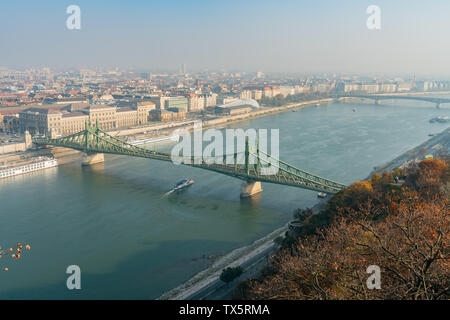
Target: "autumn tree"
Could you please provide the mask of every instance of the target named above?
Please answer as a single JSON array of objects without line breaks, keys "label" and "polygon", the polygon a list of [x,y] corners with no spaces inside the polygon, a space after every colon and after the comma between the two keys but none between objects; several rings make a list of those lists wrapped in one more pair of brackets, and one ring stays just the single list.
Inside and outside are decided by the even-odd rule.
[{"label": "autumn tree", "polygon": [[[246,290],[246,298],[257,299],[448,299],[450,286],[449,273],[449,234],[450,222],[446,202],[438,202],[424,203],[416,193],[410,193],[406,199],[402,200],[394,212],[382,221],[364,220],[357,217],[349,219],[339,218],[329,227],[315,236],[303,239],[295,245],[296,254],[292,255],[291,251],[283,251],[272,258],[274,274],[260,282],[254,280]],[[381,280],[382,286],[380,290],[369,290],[366,283],[368,275],[366,271],[369,265],[378,265],[381,269]],[[359,210],[370,216],[372,207],[369,201]]]},{"label": "autumn tree", "polygon": [[431,199],[440,194],[445,192],[446,185],[449,181],[448,166],[444,161],[437,159],[426,159],[415,165],[412,165],[408,170],[407,180],[406,181],[407,185],[419,192],[429,199]]},{"label": "autumn tree", "polygon": [[[20,259],[22,254],[24,250],[30,250],[30,245],[23,245],[19,242],[16,246],[5,249],[2,249],[1,245],[0,247],[0,262],[4,262],[5,263],[8,258],[15,259]],[[3,271],[8,271],[9,269],[6,265],[4,268],[3,266]]]},{"label": "autumn tree", "polygon": [[[408,167],[405,171],[387,172],[368,181],[356,183],[334,195],[321,213],[313,214],[307,210],[297,210],[296,219],[304,224],[296,234],[296,238],[273,256],[264,274],[257,280],[248,281],[239,285],[236,291],[236,297],[251,299],[450,299],[449,232],[450,224],[448,206],[448,186],[449,168],[445,162],[438,160],[426,160]],[[381,270],[381,290],[370,290],[367,285],[367,266],[377,265]],[[406,183],[402,186],[391,182],[393,174],[405,175]]]}]

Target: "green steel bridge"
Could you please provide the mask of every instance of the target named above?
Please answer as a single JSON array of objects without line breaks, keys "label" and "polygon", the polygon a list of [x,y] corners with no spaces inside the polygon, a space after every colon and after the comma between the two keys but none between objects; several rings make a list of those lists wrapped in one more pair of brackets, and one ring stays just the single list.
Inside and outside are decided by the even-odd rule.
[{"label": "green steel bridge", "polygon": [[[258,148],[251,148],[247,137],[244,152],[223,156],[223,163],[216,163],[204,159],[184,158],[183,165],[199,168],[212,171],[230,176],[235,177],[248,182],[266,182],[290,186],[332,194],[346,188],[346,185],[312,174],[273,157]],[[37,138],[33,138],[33,144],[40,146],[52,146],[70,148],[83,152],[87,155],[106,154],[126,155],[136,157],[146,158],[163,161],[173,162],[170,153],[159,152],[137,146],[124,141],[112,136],[100,129],[97,125],[90,127],[87,125],[85,130],[78,133],[58,138],[41,137]],[[271,170],[277,173],[271,175],[261,174],[261,167],[269,167],[274,166],[276,170]],[[225,160],[230,158],[234,159],[231,164]],[[239,156],[244,157],[245,161],[238,161]]]},{"label": "green steel bridge", "polygon": [[388,94],[345,94],[341,95],[338,95],[337,98],[358,98],[363,99],[374,100],[376,105],[382,100],[409,100],[422,101],[429,102],[435,104],[437,108],[440,108],[442,104],[450,103],[450,99],[446,98],[427,97],[421,96],[402,95]]}]

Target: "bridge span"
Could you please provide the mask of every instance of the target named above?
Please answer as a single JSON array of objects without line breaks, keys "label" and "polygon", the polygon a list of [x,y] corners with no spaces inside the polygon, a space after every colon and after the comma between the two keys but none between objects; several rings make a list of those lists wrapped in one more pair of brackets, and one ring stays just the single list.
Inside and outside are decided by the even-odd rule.
[{"label": "bridge span", "polygon": [[[260,184],[262,182],[272,183],[332,194],[344,189],[346,185],[319,176],[308,172],[275,158],[259,149],[251,148],[247,139],[244,152],[223,156],[223,163],[216,163],[207,159],[199,159],[189,158],[182,164],[189,166],[211,171],[230,176],[243,180],[241,196],[246,197],[262,191]],[[169,162],[173,162],[170,153],[159,152],[137,146],[121,140],[99,129],[98,124],[91,128],[86,122],[86,129],[78,133],[58,138],[48,137],[33,138],[33,144],[40,146],[54,146],[74,149],[85,153],[84,163],[91,164],[104,161],[103,154],[125,155]],[[261,168],[273,166],[278,170],[273,170],[274,174],[262,174]],[[225,161],[228,157],[233,159],[232,163]],[[245,161],[238,161],[238,157],[244,157]]]},{"label": "bridge span", "polygon": [[364,95],[356,94],[346,94],[344,95],[338,95],[337,97],[338,99],[353,98],[366,99],[375,101],[375,104],[379,104],[381,100],[409,100],[422,101],[429,102],[435,104],[437,108],[440,108],[442,104],[450,103],[450,99],[445,98],[427,97],[420,96],[402,95],[378,94],[368,94]]}]

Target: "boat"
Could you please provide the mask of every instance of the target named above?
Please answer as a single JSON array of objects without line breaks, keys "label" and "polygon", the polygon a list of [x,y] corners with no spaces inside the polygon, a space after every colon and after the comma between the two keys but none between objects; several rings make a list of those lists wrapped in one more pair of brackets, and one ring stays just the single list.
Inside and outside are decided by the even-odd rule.
[{"label": "boat", "polygon": [[445,123],[450,122],[450,120],[448,116],[440,116],[433,118],[428,121],[431,123],[437,122],[440,123]]},{"label": "boat", "polygon": [[49,157],[45,157],[43,156],[27,160],[13,163],[2,166],[0,166],[0,179],[28,173],[58,166],[58,163],[56,159]]},{"label": "boat", "polygon": [[326,198],[327,196],[327,194],[323,192],[318,192],[317,196],[320,198]]},{"label": "boat", "polygon": [[186,178],[177,182],[172,189],[172,191],[180,191],[185,189],[191,186],[195,182],[194,179],[190,178]]}]

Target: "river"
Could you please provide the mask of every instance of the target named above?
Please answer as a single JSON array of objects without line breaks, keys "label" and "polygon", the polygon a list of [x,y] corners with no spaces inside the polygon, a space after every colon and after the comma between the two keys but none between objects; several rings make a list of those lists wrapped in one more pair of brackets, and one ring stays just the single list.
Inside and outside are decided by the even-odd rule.
[{"label": "river", "polygon": [[[80,163],[71,163],[36,173],[0,180],[0,245],[8,248],[17,242],[28,243],[32,246],[19,260],[0,258],[0,299],[153,299],[185,281],[209,265],[212,259],[260,238],[289,221],[295,208],[313,206],[317,201],[316,193],[286,186],[263,184],[263,193],[253,199],[240,200],[239,195],[241,180],[198,169],[152,160],[120,156],[106,155],[104,164],[81,168]],[[409,101],[378,104],[333,104],[290,111],[232,124],[233,128],[280,128],[280,158],[307,171],[347,184],[365,177],[376,166],[386,162],[427,140],[428,134],[442,132],[449,124],[429,123],[429,119],[441,115],[450,116],[450,108],[446,105],[438,111],[433,104]],[[77,264],[81,269],[81,290],[68,290],[66,286],[66,267]],[[192,177],[197,182],[184,193],[167,197],[163,196],[175,182],[184,177]]]}]

